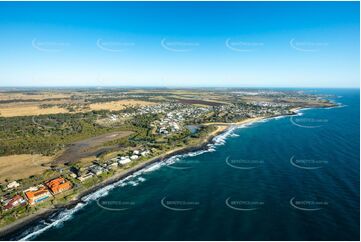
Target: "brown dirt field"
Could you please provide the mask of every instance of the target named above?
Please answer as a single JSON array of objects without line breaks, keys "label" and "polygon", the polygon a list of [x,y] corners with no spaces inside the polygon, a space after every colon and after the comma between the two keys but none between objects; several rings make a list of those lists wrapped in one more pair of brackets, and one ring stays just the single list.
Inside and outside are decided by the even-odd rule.
[{"label": "brown dirt field", "polygon": [[[33,116],[46,114],[69,113],[68,109],[56,107],[44,108],[40,108],[39,105],[43,104],[66,103],[68,101],[61,102],[57,101],[53,101],[43,102],[39,101],[41,102],[21,103],[0,104],[0,116],[4,117],[25,116]],[[117,101],[108,102],[100,103],[95,103],[90,105],[90,109],[84,111],[96,110],[100,110],[105,109],[113,111],[121,110],[125,108],[125,105],[139,105],[143,106],[156,104],[156,103],[137,100],[121,100]]]},{"label": "brown dirt field", "polygon": [[[14,180],[27,178],[32,175],[40,174],[44,171],[49,168],[48,163],[50,166],[50,162],[53,158],[51,157],[39,155],[31,155],[25,154],[23,155],[16,155],[6,156],[0,157],[0,182],[3,183],[5,179]],[[46,164],[44,167],[40,164]]]},{"label": "brown dirt field", "polygon": [[31,99],[37,100],[52,99],[64,98],[68,98],[71,96],[68,94],[58,93],[54,93],[48,92],[50,93],[41,93],[33,95],[31,95],[23,93],[0,93],[0,100],[8,100]]},{"label": "brown dirt field", "polygon": [[113,111],[121,110],[125,108],[125,105],[139,105],[143,106],[154,105],[157,103],[143,101],[137,100],[120,100],[118,101],[106,102],[102,103],[98,103],[90,104],[90,109],[93,110],[100,110],[105,109]]},{"label": "brown dirt field", "polygon": [[29,116],[47,114],[65,113],[69,112],[66,109],[57,107],[45,108],[41,108],[37,105],[39,104],[25,103],[20,103],[22,104],[16,103],[18,104],[14,104],[0,105],[0,115],[4,117],[23,116]]}]

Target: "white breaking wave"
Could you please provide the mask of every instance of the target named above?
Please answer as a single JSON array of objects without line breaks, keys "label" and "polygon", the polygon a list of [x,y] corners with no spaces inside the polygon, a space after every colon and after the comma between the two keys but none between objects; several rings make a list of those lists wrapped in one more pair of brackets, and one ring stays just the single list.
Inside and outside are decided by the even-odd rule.
[{"label": "white breaking wave", "polygon": [[217,146],[224,145],[226,141],[227,137],[228,137],[233,134],[234,131],[238,128],[242,127],[242,125],[240,126],[233,126],[230,128],[225,132],[213,138],[213,140],[212,140],[215,146]]},{"label": "white breaking wave", "polygon": [[[234,133],[234,132],[239,129],[246,128],[253,125],[257,123],[264,123],[275,118],[270,118],[266,119],[263,119],[259,120],[244,124],[238,125],[233,126],[230,128],[225,132],[213,138],[214,146],[218,146],[223,145],[225,144],[228,137],[238,137],[241,135]],[[282,118],[286,116],[284,116],[280,116],[276,118]]]},{"label": "white breaking wave", "polygon": [[334,103],[338,105],[337,106],[325,108],[326,109],[330,109],[341,108],[346,107],[348,106],[341,103],[337,102],[338,103]]},{"label": "white breaking wave", "polygon": [[52,227],[58,227],[63,224],[63,222],[67,221],[67,220],[71,219],[74,212],[79,210],[87,204],[78,203],[74,208],[73,208],[69,210],[65,210],[56,215],[55,218],[50,219],[50,222],[43,221],[38,225],[24,232],[23,234],[27,234],[25,236],[18,240],[26,241],[34,238],[47,230]]},{"label": "white breaking wave", "polygon": [[139,183],[134,181],[130,181],[129,184],[133,186],[135,186],[139,185]]},{"label": "white breaking wave", "polygon": [[212,144],[207,144],[207,148],[202,150],[195,151],[184,154],[179,155],[175,155],[167,159],[160,163],[161,166],[166,165],[168,166],[173,164],[177,162],[182,159],[189,157],[193,157],[206,153],[210,152],[214,152],[215,150],[214,145]]},{"label": "white breaking wave", "polygon": [[139,176],[138,181],[142,182],[146,181],[146,179],[142,177],[140,177]]},{"label": "white breaking wave", "polygon": [[[109,191],[117,187],[123,187],[128,185],[135,186],[139,185],[142,182],[146,181],[146,179],[142,177],[136,177],[142,174],[141,170],[131,175],[110,185],[104,187],[86,196],[81,199],[82,202],[77,204],[76,206],[70,209],[66,209],[62,211],[57,214],[52,218],[50,218],[50,222],[43,220],[37,225],[27,230],[20,235],[18,240],[29,240],[34,238],[49,229],[53,227],[58,227],[62,225],[65,221],[70,220],[73,216],[73,214],[81,209],[91,202],[96,200],[107,195],[108,195]],[[138,178],[135,181],[134,178]]]},{"label": "white breaking wave", "polygon": [[57,227],[61,226],[64,222],[72,218],[74,213],[78,211],[87,205],[91,202],[96,200],[107,195],[112,190],[117,187],[123,187],[129,185],[136,186],[147,180],[145,178],[140,176],[143,174],[155,171],[166,165],[174,164],[175,163],[183,158],[194,157],[208,152],[212,152],[216,151],[216,147],[220,146],[225,144],[228,137],[236,137],[240,135],[234,133],[234,131],[238,129],[247,127],[255,123],[262,122],[266,122],[262,120],[250,123],[232,127],[225,132],[213,138],[211,144],[207,144],[207,148],[203,150],[200,150],[179,155],[175,155],[163,161],[152,164],[120,180],[112,184],[106,186],[90,194],[85,196],[81,199],[82,203],[79,203],[74,207],[70,209],[66,209],[60,212],[48,221],[43,220],[37,225],[27,230],[20,235],[18,240],[29,240],[34,238],[49,229],[53,227]]},{"label": "white breaking wave", "polygon": [[154,171],[159,169],[160,167],[161,169],[162,164],[160,163],[155,163],[151,165],[145,168],[144,168],[142,172],[145,173],[153,172]]}]

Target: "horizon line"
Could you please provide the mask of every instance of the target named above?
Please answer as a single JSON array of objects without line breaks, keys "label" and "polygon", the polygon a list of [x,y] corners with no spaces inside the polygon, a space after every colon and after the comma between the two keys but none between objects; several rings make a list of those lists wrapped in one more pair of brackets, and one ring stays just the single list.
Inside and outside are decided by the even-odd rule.
[{"label": "horizon line", "polygon": [[360,89],[360,86],[326,86],[328,87],[322,86],[268,86],[167,86],[155,85],[133,86],[110,85],[108,86],[93,85],[67,86],[31,86],[23,85],[21,86],[0,86],[0,88],[183,88],[187,89],[198,88],[250,88],[303,88],[310,89],[314,88],[319,89]]}]

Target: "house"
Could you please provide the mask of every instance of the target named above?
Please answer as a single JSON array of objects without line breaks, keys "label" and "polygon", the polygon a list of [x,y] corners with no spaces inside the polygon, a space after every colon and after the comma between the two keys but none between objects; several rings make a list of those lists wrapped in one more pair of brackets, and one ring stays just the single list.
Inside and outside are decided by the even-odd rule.
[{"label": "house", "polygon": [[13,189],[19,187],[20,185],[17,181],[14,181],[10,182],[9,185],[8,183],[6,187],[8,188],[6,189]]},{"label": "house", "polygon": [[168,132],[166,127],[162,127],[159,129],[159,133],[162,134],[167,134],[170,132]]},{"label": "house", "polygon": [[53,194],[57,194],[70,189],[72,188],[72,186],[71,182],[66,180],[62,177],[59,177],[59,178],[54,179],[47,182],[46,185],[50,190]]},{"label": "house", "polygon": [[92,177],[93,177],[94,174],[90,172],[87,173],[82,175],[78,177],[78,181],[79,180],[82,182]]},{"label": "house", "polygon": [[49,198],[51,195],[48,189],[43,185],[40,185],[36,187],[31,187],[26,190],[23,191],[30,205],[33,205],[40,202],[45,200]]},{"label": "house", "polygon": [[117,160],[112,159],[107,165],[108,168],[110,169],[114,169],[118,167],[118,163]]},{"label": "house", "polygon": [[133,155],[139,155],[140,151],[138,150],[134,150],[133,153]]},{"label": "house", "polygon": [[120,161],[119,159],[118,161],[119,165],[124,165],[131,162],[131,161],[128,156],[124,157],[121,157]]},{"label": "house", "polygon": [[16,195],[10,199],[3,201],[3,209],[6,210],[4,211],[9,210],[21,205],[23,206],[26,205],[26,200],[21,196],[17,194],[18,195]]},{"label": "house", "polygon": [[70,167],[69,172],[70,172],[70,176],[73,178],[77,178],[79,175],[79,169],[78,169],[74,167]]},{"label": "house", "polygon": [[144,150],[146,151],[141,152],[142,157],[143,156],[147,156],[150,152],[149,150]]},{"label": "house", "polygon": [[137,155],[133,155],[129,158],[132,160],[135,160],[139,158],[139,156]]},{"label": "house", "polygon": [[99,175],[103,173],[104,169],[104,168],[98,165],[94,164],[94,165],[89,166],[89,170],[94,174],[98,176]]},{"label": "house", "polygon": [[77,174],[71,172],[70,175],[72,178],[77,178],[78,177]]}]

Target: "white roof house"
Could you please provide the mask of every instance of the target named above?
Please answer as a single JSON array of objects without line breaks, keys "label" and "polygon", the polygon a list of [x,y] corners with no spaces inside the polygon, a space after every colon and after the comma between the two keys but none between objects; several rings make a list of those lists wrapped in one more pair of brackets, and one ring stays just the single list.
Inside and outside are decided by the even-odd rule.
[{"label": "white roof house", "polygon": [[10,189],[19,187],[20,185],[17,181],[14,181],[10,182],[8,185],[7,183],[7,188]]},{"label": "white roof house", "polygon": [[148,150],[141,152],[142,157],[143,156],[146,156],[151,152]]},{"label": "white roof house", "polygon": [[139,158],[139,156],[137,155],[133,155],[129,158],[132,160],[135,160]]},{"label": "white roof house", "polygon": [[134,150],[133,153],[135,155],[139,155],[140,151],[138,150]]},{"label": "white roof house", "polygon": [[131,160],[127,157],[123,157],[119,160],[118,161],[119,165],[124,165],[131,162]]}]

